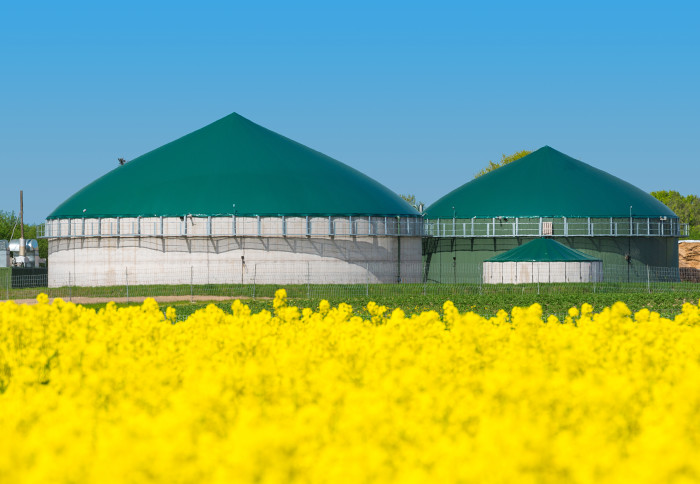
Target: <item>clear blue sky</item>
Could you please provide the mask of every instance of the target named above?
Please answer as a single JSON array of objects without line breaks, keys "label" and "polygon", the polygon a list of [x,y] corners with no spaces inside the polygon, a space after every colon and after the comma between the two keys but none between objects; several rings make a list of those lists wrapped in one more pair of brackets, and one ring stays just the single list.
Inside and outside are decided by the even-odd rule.
[{"label": "clear blue sky", "polygon": [[428,204],[467,181],[490,160],[498,160],[501,154],[548,145],[630,182],[647,191],[669,189],[700,195],[700,27],[700,8],[696,2],[474,2],[342,2],[124,2],[2,2],[0,8],[0,210],[18,210],[18,191],[25,190],[25,221],[38,222],[70,195],[116,166],[118,157],[132,159],[233,112],[355,167],[400,193],[412,193]]}]

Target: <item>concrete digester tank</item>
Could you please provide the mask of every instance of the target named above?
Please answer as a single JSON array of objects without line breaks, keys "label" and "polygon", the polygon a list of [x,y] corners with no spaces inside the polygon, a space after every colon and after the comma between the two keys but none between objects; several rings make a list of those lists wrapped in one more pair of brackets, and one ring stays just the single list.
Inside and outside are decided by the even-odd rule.
[{"label": "concrete digester tank", "polygon": [[57,207],[47,218],[43,236],[49,240],[49,285],[79,284],[88,285],[135,284],[189,284],[193,278],[200,282],[338,283],[420,281],[422,219],[416,210],[383,185],[340,162],[260,126],[234,113],[120,166],[83,188]]},{"label": "concrete digester tank", "polygon": [[[522,158],[468,182],[439,199],[425,210],[426,225],[423,252],[426,265],[425,276],[427,280],[450,282],[459,279],[460,268],[481,266],[483,261],[541,237],[551,237],[566,246],[603,261],[607,270],[616,270],[622,280],[648,279],[648,267],[661,268],[655,272],[660,278],[673,280],[678,278],[678,241],[683,229],[676,214],[652,196],[629,183],[549,147],[545,146]],[[481,270],[461,271],[476,282]]]}]

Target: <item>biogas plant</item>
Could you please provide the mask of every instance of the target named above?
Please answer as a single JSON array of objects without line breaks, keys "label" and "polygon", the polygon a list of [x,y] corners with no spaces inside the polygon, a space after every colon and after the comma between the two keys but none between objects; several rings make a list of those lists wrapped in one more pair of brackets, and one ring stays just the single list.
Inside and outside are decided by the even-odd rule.
[{"label": "biogas plant", "polygon": [[[143,155],[111,171],[70,197],[47,217],[43,236],[49,240],[49,286],[72,285],[268,283],[281,284],[351,284],[413,282],[472,282],[497,283],[602,281],[606,266],[624,266],[628,277],[644,270],[648,281],[650,266],[671,270],[671,277],[678,278],[678,242],[682,229],[676,214],[647,193],[618,178],[546,146],[522,158],[467,183],[444,196],[421,213],[384,186],[347,165],[264,128],[235,113]],[[540,238],[551,242],[531,244]]]},{"label": "biogas plant", "polygon": [[44,236],[49,239],[49,285],[81,284],[93,285],[134,284],[189,284],[194,277],[198,283],[315,283],[416,282],[420,280],[422,217],[414,208],[383,185],[340,162],[260,126],[234,113],[120,166],[74,194],[47,217]]}]

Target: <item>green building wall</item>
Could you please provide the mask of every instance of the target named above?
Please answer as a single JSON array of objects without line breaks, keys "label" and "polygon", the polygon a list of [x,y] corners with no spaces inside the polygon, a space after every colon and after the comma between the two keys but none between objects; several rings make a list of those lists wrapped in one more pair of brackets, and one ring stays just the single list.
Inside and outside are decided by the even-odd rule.
[{"label": "green building wall", "polygon": [[[569,247],[602,260],[604,273],[609,268],[608,275],[613,268],[624,276],[628,268],[631,281],[647,279],[647,267],[665,268],[669,271],[656,271],[657,277],[664,279],[676,277],[678,270],[678,237],[578,237],[556,237],[557,241]],[[425,265],[425,279],[430,282],[452,283],[457,282],[479,282],[481,267],[484,260],[524,244],[534,239],[526,237],[425,237],[423,241],[423,258]],[[631,254],[629,263],[626,258],[627,254]]]}]

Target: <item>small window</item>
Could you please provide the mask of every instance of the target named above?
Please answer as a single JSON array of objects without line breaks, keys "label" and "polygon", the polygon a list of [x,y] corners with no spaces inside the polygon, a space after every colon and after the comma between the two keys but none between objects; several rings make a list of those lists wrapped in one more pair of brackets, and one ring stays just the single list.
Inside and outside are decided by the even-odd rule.
[{"label": "small window", "polygon": [[551,236],[553,233],[553,223],[551,222],[542,222],[542,235],[545,236]]}]

